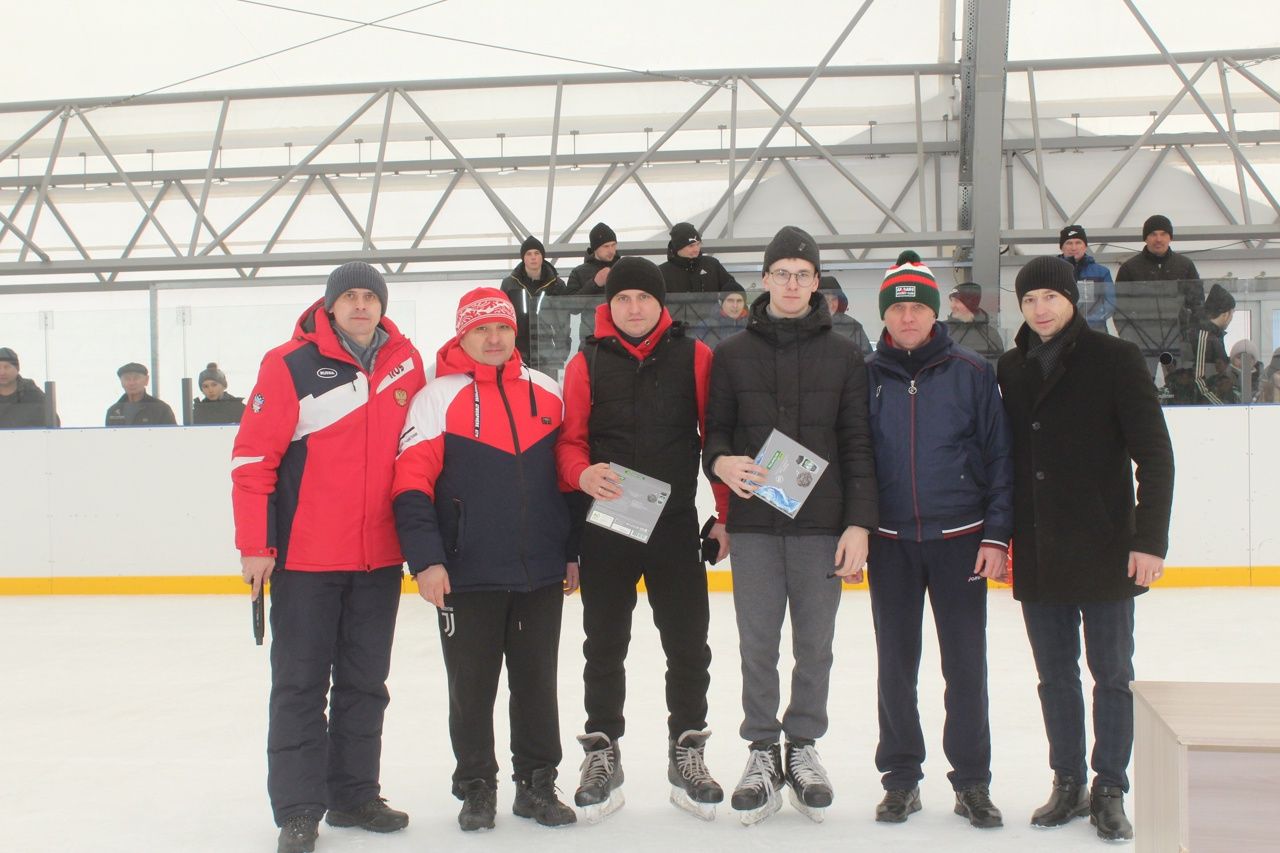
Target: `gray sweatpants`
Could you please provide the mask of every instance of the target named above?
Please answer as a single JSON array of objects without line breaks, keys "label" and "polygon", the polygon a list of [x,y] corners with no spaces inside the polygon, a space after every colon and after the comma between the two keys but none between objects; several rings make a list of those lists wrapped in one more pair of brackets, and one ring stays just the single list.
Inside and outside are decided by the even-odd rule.
[{"label": "gray sweatpants", "polygon": [[[841,597],[841,580],[825,577],[833,570],[837,535],[779,536],[767,534],[735,533],[731,537],[731,560],[734,598],[742,668],[744,720],[739,733],[749,742],[776,742],[783,731],[791,739],[818,739],[828,728],[827,710],[835,620]],[[789,608],[794,662],[789,702],[781,723],[777,717],[780,701],[778,662],[782,623]]]}]

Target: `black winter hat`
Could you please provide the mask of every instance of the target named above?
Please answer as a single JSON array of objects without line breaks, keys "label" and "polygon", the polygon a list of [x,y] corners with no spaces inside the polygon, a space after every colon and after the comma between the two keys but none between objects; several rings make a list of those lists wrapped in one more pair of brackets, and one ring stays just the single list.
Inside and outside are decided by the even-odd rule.
[{"label": "black winter hat", "polygon": [[225,373],[219,368],[215,362],[209,362],[205,370],[201,371],[198,376],[197,386],[202,386],[205,381],[210,379],[219,383],[224,389],[228,387],[228,384]]},{"label": "black winter hat", "polygon": [[1235,308],[1236,303],[1233,295],[1219,284],[1214,284],[1204,302],[1204,313],[1207,318],[1212,319]]},{"label": "black winter hat", "polygon": [[949,298],[953,298],[960,302],[970,313],[976,314],[980,308],[982,293],[982,289],[979,284],[972,282],[968,282],[957,285],[949,294]]},{"label": "black winter hat", "polygon": [[767,273],[774,262],[781,259],[795,258],[809,261],[814,267],[816,272],[820,272],[820,249],[814,238],[805,231],[797,227],[788,225],[780,229],[765,249],[762,273]]},{"label": "black winter hat", "polygon": [[1072,265],[1058,257],[1043,255],[1031,260],[1020,269],[1015,280],[1015,290],[1019,301],[1031,290],[1048,289],[1063,294],[1074,304],[1080,299]]},{"label": "black winter hat", "polygon": [[20,370],[19,358],[13,349],[6,347],[2,347],[0,350],[0,361],[12,363],[14,368]]},{"label": "black winter hat", "polygon": [[334,269],[328,277],[325,294],[324,307],[326,311],[331,311],[338,298],[344,293],[353,289],[366,289],[371,291],[378,297],[384,316],[387,308],[388,291],[385,279],[373,266],[361,261],[353,261]]},{"label": "black winter hat", "polygon": [[692,243],[701,241],[701,237],[693,223],[681,222],[673,226],[670,232],[670,239],[668,247],[670,251],[676,252]]},{"label": "black winter hat", "polygon": [[1070,239],[1078,239],[1087,244],[1088,240],[1085,229],[1079,225],[1069,225],[1060,230],[1059,245],[1060,250],[1064,244]]},{"label": "black winter hat", "polygon": [[149,371],[145,365],[135,362],[131,362],[123,365],[117,370],[117,376],[122,377],[127,373],[132,373],[141,374],[145,376],[149,376]]},{"label": "black winter hat", "polygon": [[664,278],[660,270],[653,262],[638,256],[627,256],[618,260],[610,270],[605,286],[606,299],[610,301],[620,292],[634,289],[646,292],[653,296],[661,305],[665,306],[666,290]]},{"label": "black winter hat", "polygon": [[525,239],[520,248],[521,257],[523,258],[524,254],[531,250],[536,250],[545,257],[545,248],[543,243],[535,237],[531,235]]},{"label": "black winter hat", "polygon": [[1144,241],[1153,231],[1163,231],[1169,234],[1171,240],[1174,235],[1173,227],[1169,218],[1163,215],[1156,214],[1148,217],[1143,226],[1142,237]]},{"label": "black winter hat", "polygon": [[599,222],[589,231],[589,251],[593,252],[602,245],[611,242],[617,242],[617,237],[613,229],[603,222]]}]

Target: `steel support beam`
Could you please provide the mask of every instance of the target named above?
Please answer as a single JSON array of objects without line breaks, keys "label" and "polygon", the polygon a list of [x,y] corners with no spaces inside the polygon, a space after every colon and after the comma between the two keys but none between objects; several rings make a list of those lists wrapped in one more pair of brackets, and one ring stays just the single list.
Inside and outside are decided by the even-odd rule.
[{"label": "steel support beam", "polygon": [[987,286],[999,286],[1000,232],[1000,177],[1009,28],[1009,0],[965,0],[966,21],[962,85],[965,99],[962,104],[960,228],[972,230],[972,280]]}]

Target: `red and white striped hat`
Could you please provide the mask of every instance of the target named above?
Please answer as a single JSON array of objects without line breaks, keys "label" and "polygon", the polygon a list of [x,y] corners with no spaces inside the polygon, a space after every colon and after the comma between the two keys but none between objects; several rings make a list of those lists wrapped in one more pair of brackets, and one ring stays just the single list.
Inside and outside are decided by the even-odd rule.
[{"label": "red and white striped hat", "polygon": [[460,299],[456,316],[456,333],[459,338],[474,327],[490,323],[505,323],[513,329],[517,329],[517,322],[514,306],[505,293],[495,288],[483,287],[471,290]]}]

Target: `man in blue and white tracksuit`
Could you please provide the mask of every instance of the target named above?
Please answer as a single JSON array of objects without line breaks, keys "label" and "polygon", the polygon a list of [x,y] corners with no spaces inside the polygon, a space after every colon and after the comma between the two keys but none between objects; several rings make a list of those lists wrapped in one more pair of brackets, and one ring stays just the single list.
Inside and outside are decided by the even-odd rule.
[{"label": "man in blue and white tracksuit", "polygon": [[946,689],[943,749],[952,769],[948,776],[956,795],[955,812],[980,829],[1002,826],[1002,817],[989,794],[991,755],[986,662],[986,578],[1004,579],[1012,521],[1011,437],[992,366],[982,356],[954,342],[938,319],[939,291],[930,270],[912,253],[905,253],[886,274],[880,293],[880,310],[886,326],[876,351],[867,359],[869,408],[880,508],[879,528],[869,541],[868,576],[877,644],[879,737],[876,759],[886,793],[876,812],[878,821],[899,823],[921,808],[918,787],[926,751],[916,702],[924,599],[927,589],[939,640]]}]

